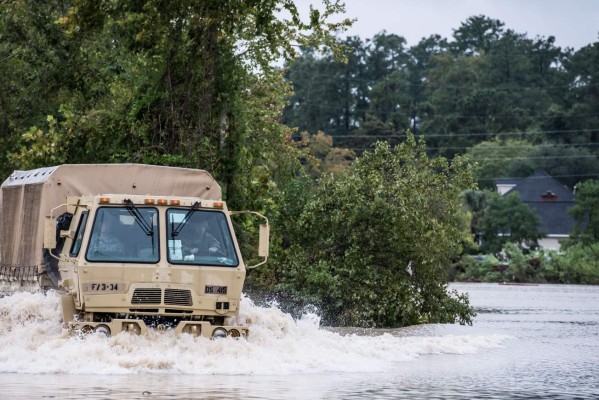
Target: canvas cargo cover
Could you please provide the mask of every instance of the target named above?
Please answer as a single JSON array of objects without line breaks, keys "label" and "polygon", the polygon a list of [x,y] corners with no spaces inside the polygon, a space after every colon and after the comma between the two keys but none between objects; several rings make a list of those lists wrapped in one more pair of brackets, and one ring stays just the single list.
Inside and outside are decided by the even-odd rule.
[{"label": "canvas cargo cover", "polygon": [[220,200],[222,195],[220,186],[209,173],[203,170],[136,164],[68,164],[25,171],[15,171],[2,183],[0,196],[0,278],[19,281],[35,279],[37,272],[42,260],[44,220],[53,208],[66,202],[67,196],[114,194],[195,197],[211,200]]}]

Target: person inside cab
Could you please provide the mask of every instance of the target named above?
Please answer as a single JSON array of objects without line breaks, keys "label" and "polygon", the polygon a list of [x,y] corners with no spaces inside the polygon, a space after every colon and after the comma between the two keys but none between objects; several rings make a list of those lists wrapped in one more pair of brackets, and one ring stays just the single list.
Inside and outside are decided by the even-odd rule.
[{"label": "person inside cab", "polygon": [[205,218],[195,223],[190,223],[189,231],[187,231],[183,240],[183,246],[184,254],[189,255],[214,255],[222,252],[221,245],[217,239],[210,233],[209,224]]}]

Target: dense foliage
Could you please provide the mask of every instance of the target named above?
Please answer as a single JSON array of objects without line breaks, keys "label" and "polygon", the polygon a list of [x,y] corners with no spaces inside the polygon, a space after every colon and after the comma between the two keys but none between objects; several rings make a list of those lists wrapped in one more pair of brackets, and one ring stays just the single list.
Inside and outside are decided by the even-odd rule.
[{"label": "dense foliage", "polygon": [[599,243],[588,245],[578,243],[561,252],[550,250],[542,250],[531,252],[525,252],[512,243],[507,243],[499,257],[491,255],[479,256],[466,256],[450,266],[450,279],[461,281],[488,282],[539,283],[568,284],[599,284]]},{"label": "dense foliage", "polygon": [[315,189],[299,197],[306,204],[297,208],[297,189],[288,194],[289,207],[282,219],[293,221],[292,234],[278,266],[279,288],[287,303],[300,308],[309,304],[318,306],[328,323],[361,326],[397,326],[426,322],[470,322],[470,311],[463,297],[447,293],[445,267],[449,258],[460,254],[463,242],[469,234],[468,226],[460,223],[461,204],[459,200],[459,193],[473,184],[469,167],[458,157],[451,164],[442,158],[428,159],[423,142],[418,143],[409,132],[408,139],[395,149],[382,142],[358,159],[343,174],[323,176]]},{"label": "dense foliage", "polygon": [[497,253],[504,247],[506,243],[515,243],[519,246],[529,249],[535,249],[538,245],[537,240],[541,238],[543,234],[539,229],[539,219],[535,212],[522,201],[518,193],[514,192],[501,196],[496,193],[491,193],[487,194],[486,207],[480,226],[483,243],[481,247],[481,251],[492,254]]},{"label": "dense foliage", "polygon": [[599,180],[588,180],[581,183],[576,186],[576,204],[569,210],[571,214],[575,219],[577,223],[572,236],[572,242],[587,245],[594,243],[599,243]]},{"label": "dense foliage", "polygon": [[553,36],[532,38],[505,28],[503,22],[483,16],[472,16],[460,25],[449,39],[434,35],[409,48],[401,36],[381,32],[372,39],[348,38],[344,43],[349,50],[348,63],[335,63],[332,52],[319,58],[308,48],[300,59],[289,66],[287,77],[293,83],[294,93],[283,117],[287,124],[312,133],[321,130],[332,137],[334,146],[351,149],[359,154],[378,139],[397,144],[406,128],[426,138],[428,154],[450,157],[468,152],[470,159],[480,164],[474,174],[480,188],[492,188],[497,177],[526,177],[537,169],[542,169],[571,187],[581,180],[599,176],[599,75],[596,66],[599,59],[599,43],[593,43],[577,51],[557,47]]},{"label": "dense foliage", "polygon": [[15,168],[26,169],[44,165],[89,162],[136,162],[198,167],[211,171],[224,186],[232,199],[243,204],[256,196],[252,182],[260,181],[264,174],[289,173],[296,156],[288,141],[291,130],[277,121],[288,89],[272,65],[276,61],[293,59],[296,46],[326,43],[335,46],[332,33],[350,22],[324,23],[331,15],[344,10],[339,4],[327,2],[323,11],[311,10],[308,22],[303,22],[293,1],[189,1],[51,0],[47,2],[8,0],[0,3],[0,84],[4,89],[0,95],[0,123],[4,148],[2,170],[4,177]]}]

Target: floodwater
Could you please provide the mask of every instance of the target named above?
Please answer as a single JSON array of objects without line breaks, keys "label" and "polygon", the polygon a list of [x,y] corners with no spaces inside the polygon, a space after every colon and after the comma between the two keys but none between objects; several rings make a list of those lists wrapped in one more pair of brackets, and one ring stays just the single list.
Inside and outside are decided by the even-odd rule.
[{"label": "floodwater", "polygon": [[20,293],[0,298],[0,398],[67,399],[136,399],[418,399],[589,398],[599,398],[599,286],[544,285],[534,286],[505,286],[494,284],[452,284],[451,288],[470,293],[471,303],[478,313],[473,326],[445,325],[427,325],[391,330],[332,330],[319,327],[318,315],[308,314],[296,321],[275,307],[258,307],[248,299],[242,300],[241,319],[252,318],[250,340],[210,340],[188,336],[177,338],[168,332],[141,337],[125,334],[109,338],[93,335],[85,338],[67,337],[61,328],[58,296]]}]

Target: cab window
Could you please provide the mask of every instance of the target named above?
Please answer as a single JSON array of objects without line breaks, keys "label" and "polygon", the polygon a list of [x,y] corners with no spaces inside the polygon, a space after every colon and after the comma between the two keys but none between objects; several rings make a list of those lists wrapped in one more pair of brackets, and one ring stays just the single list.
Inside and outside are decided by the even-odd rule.
[{"label": "cab window", "polygon": [[88,211],[83,211],[80,218],[75,235],[75,238],[72,244],[69,254],[71,257],[75,257],[79,255],[79,252],[81,248],[84,233],[87,222],[88,215]]},{"label": "cab window", "polygon": [[159,247],[158,212],[156,208],[142,207],[137,208],[138,213],[132,213],[125,207],[102,207],[97,210],[85,258],[89,261],[140,263],[156,263],[160,260]]},{"label": "cab window", "polygon": [[225,214],[217,211],[193,210],[173,208],[167,210],[167,223],[168,257],[169,262],[175,264],[186,264],[236,267],[239,263],[233,242],[232,235]]}]

